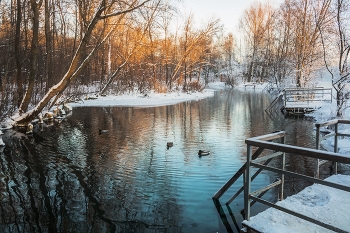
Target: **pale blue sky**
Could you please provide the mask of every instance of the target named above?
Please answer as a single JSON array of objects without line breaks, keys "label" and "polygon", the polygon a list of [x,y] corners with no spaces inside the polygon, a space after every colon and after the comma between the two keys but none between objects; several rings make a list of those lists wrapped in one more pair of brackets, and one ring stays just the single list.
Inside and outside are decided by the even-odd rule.
[{"label": "pale blue sky", "polygon": [[[255,0],[182,0],[179,7],[182,12],[188,14],[192,12],[197,23],[205,23],[210,17],[220,18],[225,27],[226,31],[231,32],[235,32],[238,28],[239,20],[243,13],[250,5],[259,1]],[[278,6],[283,0],[270,0],[271,5]],[[259,0],[262,2],[266,2],[269,0]]]}]

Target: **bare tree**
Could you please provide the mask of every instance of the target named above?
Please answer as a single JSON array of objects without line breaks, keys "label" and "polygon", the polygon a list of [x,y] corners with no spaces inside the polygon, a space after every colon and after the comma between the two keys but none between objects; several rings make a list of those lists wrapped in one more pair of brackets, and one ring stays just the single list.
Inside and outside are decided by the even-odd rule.
[{"label": "bare tree", "polygon": [[[140,2],[138,0],[134,0],[128,4],[126,3],[121,6],[118,5],[118,1],[106,1],[103,0],[99,1],[92,17],[91,17],[82,37],[79,45],[72,59],[69,69],[59,83],[53,86],[36,106],[31,110],[14,119],[18,125],[26,125],[39,114],[42,110],[50,101],[55,96],[54,102],[56,102],[59,97],[75,77],[76,78],[82,70],[88,63],[93,55],[97,50],[106,40],[113,30],[114,26],[103,25],[104,20],[113,17],[121,17],[143,6],[152,0],[147,0]],[[96,29],[101,23],[104,30],[100,31],[97,35],[93,37],[94,41],[94,44],[90,44],[93,35]],[[29,102],[27,96],[21,108],[22,111],[26,110]],[[37,9],[38,5],[35,0],[31,0]],[[87,53],[86,50],[91,47],[91,48]]]},{"label": "bare tree", "polygon": [[[318,28],[321,34],[322,42],[324,50],[324,61],[327,69],[332,77],[332,85],[336,91],[337,113],[337,117],[342,117],[344,110],[346,107],[346,103],[350,96],[349,89],[346,88],[350,80],[350,65],[349,61],[350,47],[350,32],[349,28],[350,24],[350,3],[345,0],[335,0],[333,5],[334,13],[334,23],[329,25],[326,27],[319,26]],[[337,64],[336,70],[333,70],[330,66],[333,56],[327,56],[327,51],[326,46],[327,40],[328,38],[328,44],[336,44],[336,50],[331,53],[335,53]],[[328,48],[333,46],[327,46]]]},{"label": "bare tree", "polygon": [[296,83],[297,87],[304,87],[310,79],[310,74],[314,71],[316,66],[320,63],[322,57],[321,48],[320,31],[319,33],[318,27],[326,24],[330,21],[329,15],[330,17],[329,11],[331,0],[293,0],[287,3],[288,8],[292,14],[292,19],[294,23],[293,32],[293,50],[295,65],[295,69]]},{"label": "bare tree", "polygon": [[[202,41],[207,38],[212,36],[213,35],[221,29],[219,25],[219,20],[210,20],[202,30],[185,32],[183,39],[187,40],[186,41],[186,46],[183,45],[181,50],[180,58],[178,59],[171,76],[170,81],[171,85],[174,82],[178,81],[182,76],[178,74],[181,73],[181,72],[182,67],[185,75],[187,72],[187,63],[186,63],[190,56],[191,52],[193,52],[195,47],[201,44]],[[191,28],[190,26],[186,26],[183,28],[190,30]],[[190,18],[189,17],[187,21],[191,21],[191,16]],[[185,79],[183,84],[186,85],[186,79]],[[188,22],[184,25],[190,24],[189,25],[192,23]]]},{"label": "bare tree", "polygon": [[244,30],[247,41],[247,56],[249,61],[247,73],[247,81],[251,82],[253,77],[255,76],[258,70],[258,61],[260,60],[263,53],[262,52],[266,47],[266,43],[267,29],[272,23],[274,11],[270,5],[266,4],[259,3],[253,5],[247,10],[245,11],[243,16],[240,22],[240,27]]}]

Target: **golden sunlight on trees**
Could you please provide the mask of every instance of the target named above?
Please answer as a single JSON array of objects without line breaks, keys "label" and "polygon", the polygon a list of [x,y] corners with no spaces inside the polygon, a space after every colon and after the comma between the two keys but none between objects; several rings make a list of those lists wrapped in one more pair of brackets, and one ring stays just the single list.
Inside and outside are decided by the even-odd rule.
[{"label": "golden sunlight on trees", "polygon": [[24,97],[19,108],[20,116],[14,120],[19,124],[26,124],[39,114],[46,105],[54,98],[53,104],[59,98],[71,82],[86,69],[88,63],[92,58],[96,52],[104,43],[123,18],[135,11],[145,6],[151,0],[139,1],[136,0],[127,2],[111,1],[91,1],[87,3],[86,1],[77,1],[79,11],[80,33],[80,37],[74,42],[78,44],[73,55],[67,71],[59,82],[48,90],[48,91],[32,110],[26,112],[32,97],[35,79],[38,71],[38,44],[40,8],[43,1],[36,2],[35,0],[31,0],[32,16],[32,39],[30,55],[30,69],[28,86]]},{"label": "golden sunlight on trees", "polygon": [[[0,117],[15,115],[14,120],[20,125],[25,125],[44,110],[48,110],[55,104],[84,96],[88,94],[118,94],[134,92],[145,94],[150,92],[199,91],[212,79],[217,78],[234,87],[239,80],[246,82],[273,82],[281,89],[284,85],[300,87],[315,85],[315,73],[326,66],[332,75],[340,115],[350,94],[346,91],[349,80],[349,2],[344,0],[286,0],[277,8],[269,4],[255,3],[244,12],[240,22],[240,28],[243,33],[244,40],[239,40],[240,61],[236,61],[237,49],[237,34],[224,32],[218,19],[209,19],[205,25],[199,26],[195,23],[195,16],[189,15],[178,21],[179,15],[173,1],[159,0],[74,0],[14,0],[0,2],[0,100]],[[176,28],[172,22],[179,22]]]},{"label": "golden sunlight on trees", "polygon": [[248,68],[246,74],[246,78],[248,82],[251,82],[254,76],[261,82],[264,70],[264,64],[260,64],[266,57],[268,46],[267,40],[269,39],[271,30],[270,29],[273,25],[274,15],[273,17],[274,11],[270,5],[266,4],[259,3],[252,6],[244,12],[243,18],[241,20],[241,27],[244,31],[247,44],[247,64]]},{"label": "golden sunlight on trees", "polygon": [[[114,94],[137,91],[142,94],[152,90],[159,92],[178,90],[202,89],[204,85],[199,82],[200,75],[207,66],[207,75],[214,70],[211,63],[216,60],[210,58],[214,51],[214,36],[221,29],[218,24],[218,20],[211,20],[202,28],[193,27],[193,20],[190,16],[179,29],[170,28],[170,21],[176,17],[176,9],[171,5],[171,1],[153,0],[108,1],[102,0],[77,1],[59,0],[33,0],[29,1],[17,0],[13,1],[0,2],[1,6],[0,36],[1,40],[0,51],[2,55],[0,61],[2,69],[0,75],[1,103],[4,114],[13,113],[16,109],[19,115],[14,118],[18,125],[25,125],[45,109],[49,109],[57,102],[81,96],[86,94],[86,88],[97,87],[99,94],[109,93]],[[9,90],[15,90],[12,94]]]}]

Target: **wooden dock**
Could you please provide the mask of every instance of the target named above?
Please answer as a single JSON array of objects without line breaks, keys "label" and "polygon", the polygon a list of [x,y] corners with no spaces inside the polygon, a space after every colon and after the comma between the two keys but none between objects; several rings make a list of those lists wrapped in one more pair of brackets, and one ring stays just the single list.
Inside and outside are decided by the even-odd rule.
[{"label": "wooden dock", "polygon": [[316,88],[285,88],[283,91],[283,95],[284,99],[283,106],[280,110],[287,113],[287,114],[300,115],[306,114],[312,112],[317,109],[321,107],[325,102],[332,102],[332,88],[314,87]]}]

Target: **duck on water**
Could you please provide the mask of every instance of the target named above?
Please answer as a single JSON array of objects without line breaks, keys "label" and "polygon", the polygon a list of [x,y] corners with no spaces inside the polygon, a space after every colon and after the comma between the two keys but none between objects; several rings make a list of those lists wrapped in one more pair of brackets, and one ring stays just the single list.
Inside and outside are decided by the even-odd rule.
[{"label": "duck on water", "polygon": [[168,149],[173,146],[173,142],[167,142],[167,149]]},{"label": "duck on water", "polygon": [[204,156],[206,156],[210,154],[210,151],[200,150],[198,152],[199,157]]}]

